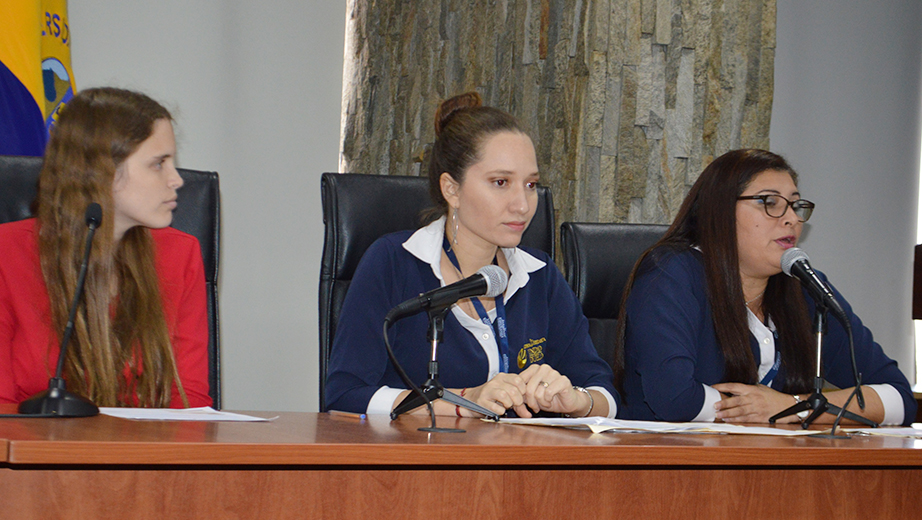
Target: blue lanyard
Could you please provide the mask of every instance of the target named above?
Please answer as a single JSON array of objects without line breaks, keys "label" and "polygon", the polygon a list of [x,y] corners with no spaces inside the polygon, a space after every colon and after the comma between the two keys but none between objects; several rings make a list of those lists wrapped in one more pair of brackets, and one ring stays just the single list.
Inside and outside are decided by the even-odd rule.
[{"label": "blue lanyard", "polygon": [[772,333],[774,338],[776,354],[774,363],[770,369],[759,383],[768,387],[780,369],[781,359],[780,351],[778,347],[778,337],[777,332],[773,330]]},{"label": "blue lanyard", "polygon": [[[509,373],[509,347],[506,326],[506,317],[504,305],[504,295],[500,294],[494,298],[496,313],[496,320],[492,324],[485,308],[478,298],[471,298],[471,301],[481,321],[486,325],[491,327],[494,331],[499,352],[500,368],[501,372]],[[443,237],[443,249],[446,253],[447,257],[457,270],[461,273],[460,265],[448,242],[447,237]],[[496,261],[494,256],[494,265]]]}]

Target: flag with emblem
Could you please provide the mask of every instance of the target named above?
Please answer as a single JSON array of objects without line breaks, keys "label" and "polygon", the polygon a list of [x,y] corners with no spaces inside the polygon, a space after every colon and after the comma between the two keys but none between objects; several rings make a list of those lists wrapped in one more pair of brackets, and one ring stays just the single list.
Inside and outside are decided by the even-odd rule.
[{"label": "flag with emblem", "polygon": [[73,95],[75,90],[70,57],[70,34],[67,13],[67,0],[1,0],[0,5],[0,95],[0,154],[41,156],[59,110]]}]

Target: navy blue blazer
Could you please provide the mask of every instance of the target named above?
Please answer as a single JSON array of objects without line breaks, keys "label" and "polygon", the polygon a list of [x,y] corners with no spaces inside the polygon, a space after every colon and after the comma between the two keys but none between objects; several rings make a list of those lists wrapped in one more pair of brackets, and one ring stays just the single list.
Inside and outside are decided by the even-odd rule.
[{"label": "navy blue blazer", "polygon": [[[393,388],[406,387],[387,358],[382,331],[383,321],[387,312],[399,303],[441,286],[429,266],[401,246],[412,234],[411,230],[384,236],[371,245],[361,260],[344,302],[332,349],[326,391],[327,408],[363,413],[375,392],[383,385]],[[610,392],[620,409],[618,393],[614,388],[611,367],[597,355],[588,333],[588,323],[574,294],[547,254],[539,250],[524,250],[547,264],[530,274],[527,284],[518,290],[505,305],[509,343],[510,372],[518,373],[534,363],[548,364],[571,380],[574,385],[603,387]],[[441,383],[447,388],[461,388],[478,386],[486,382],[489,368],[486,353],[471,333],[460,324],[452,313],[448,313],[438,353]],[[430,347],[426,337],[428,318],[425,312],[398,321],[390,330],[391,344],[398,360],[411,379],[419,385],[426,380]],[[524,366],[518,366],[517,359],[524,359]]]},{"label": "navy blue blazer", "polygon": [[[710,385],[724,382],[724,361],[715,335],[711,308],[707,299],[706,279],[700,251],[692,250],[676,252],[663,252],[637,277],[626,304],[625,372],[623,401],[619,418],[647,420],[690,421],[699,414],[705,398],[703,384]],[[849,317],[854,335],[856,359],[863,384],[890,384],[900,392],[904,408],[904,424],[913,423],[917,405],[909,384],[895,362],[887,356],[841,294],[833,287],[835,295]],[[831,315],[823,346],[823,375],[828,382],[840,388],[855,386],[846,330]],[[770,385],[777,389],[784,388],[785,376],[783,367]],[[758,342],[749,335],[755,359],[760,359]],[[804,293],[811,316],[815,310],[813,301]]]}]

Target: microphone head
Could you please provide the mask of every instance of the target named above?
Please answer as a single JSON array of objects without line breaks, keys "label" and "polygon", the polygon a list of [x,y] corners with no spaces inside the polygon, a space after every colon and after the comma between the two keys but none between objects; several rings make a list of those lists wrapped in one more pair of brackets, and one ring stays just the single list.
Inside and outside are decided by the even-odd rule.
[{"label": "microphone head", "polygon": [[809,257],[802,249],[795,247],[787,249],[782,255],[781,260],[781,267],[783,272],[789,276],[795,276],[791,273],[791,269],[796,262],[801,261],[809,262]]},{"label": "microphone head", "polygon": [[505,271],[497,265],[490,264],[483,267],[476,272],[482,275],[487,282],[487,292],[483,295],[489,298],[498,296],[504,293],[508,282],[508,277]]},{"label": "microphone head", "polygon": [[99,203],[92,202],[88,206],[86,210],[85,216],[86,226],[98,227],[101,225],[102,217],[102,209]]}]

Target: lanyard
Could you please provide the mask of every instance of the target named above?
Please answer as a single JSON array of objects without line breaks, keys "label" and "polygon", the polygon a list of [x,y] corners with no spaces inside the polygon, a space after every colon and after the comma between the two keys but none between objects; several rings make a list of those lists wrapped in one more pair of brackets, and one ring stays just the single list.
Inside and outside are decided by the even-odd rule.
[{"label": "lanyard", "polygon": [[772,333],[774,338],[776,354],[774,363],[770,369],[759,383],[768,387],[772,381],[777,374],[779,370],[781,362],[781,358],[780,351],[778,348],[778,338],[777,331],[773,330]]},{"label": "lanyard", "polygon": [[[506,317],[504,305],[504,295],[500,294],[494,298],[496,313],[496,320],[492,324],[485,308],[478,298],[471,298],[471,301],[481,321],[492,328],[494,332],[499,353],[500,367],[501,372],[509,373],[509,347],[506,328]],[[448,242],[447,237],[443,237],[443,249],[446,253],[447,257],[457,270],[461,273],[460,265]],[[497,262],[494,256],[494,264]]]}]

